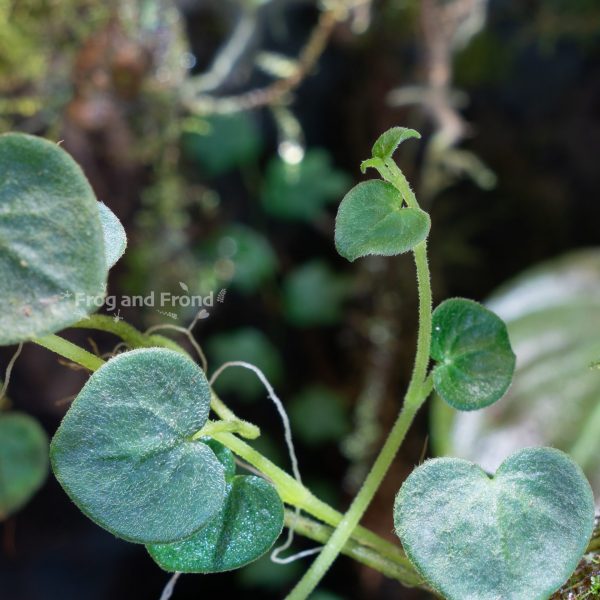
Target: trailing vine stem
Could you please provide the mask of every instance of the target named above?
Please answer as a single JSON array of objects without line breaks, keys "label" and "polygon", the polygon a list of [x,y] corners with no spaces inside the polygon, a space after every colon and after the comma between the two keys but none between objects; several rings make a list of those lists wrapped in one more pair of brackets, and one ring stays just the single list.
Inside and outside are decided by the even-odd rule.
[{"label": "trailing vine stem", "polygon": [[[318,519],[321,523],[302,517],[298,519],[286,519],[287,524],[300,535],[324,544],[331,539],[333,530],[342,520],[342,514],[317,498],[293,478],[235,435],[223,432],[214,437],[270,479],[278,490],[284,501],[295,506],[297,500],[305,512]],[[434,593],[426,584],[399,547],[362,526],[357,526],[341,549],[342,553],[380,572],[401,582],[404,586],[421,588]],[[83,329],[85,322],[91,328],[117,334],[130,347],[165,347],[188,355],[183,348],[168,338],[158,335],[147,336],[125,322],[114,323],[113,318],[95,315],[77,325]],[[56,335],[50,335],[32,341],[91,371],[95,371],[104,364],[104,360],[67,340]],[[213,391],[211,401],[211,408],[222,420],[240,420]],[[596,530],[586,549],[586,553],[600,551],[600,532]]]},{"label": "trailing vine stem", "polygon": [[[238,437],[229,432],[221,430],[211,433],[212,437],[226,446],[236,454],[271,480],[284,502],[299,508],[328,525],[335,527],[342,521],[343,515],[319,499],[293,477],[270,461]],[[396,578],[408,587],[425,586],[423,580],[399,547],[360,525],[351,532],[353,542],[384,560],[393,562],[396,566]],[[96,315],[77,324],[81,329],[87,324],[90,328],[110,332],[120,337],[130,348],[163,346],[187,354],[184,349],[170,339],[157,335],[147,336],[125,322],[116,323],[109,317]],[[37,344],[91,371],[95,371],[106,363],[103,359],[87,351],[75,344],[57,335],[50,335],[32,341]],[[258,430],[256,426],[240,419],[212,391],[211,408],[224,421],[243,423]],[[373,568],[377,569],[378,561],[371,561]]]},{"label": "trailing vine stem", "polygon": [[[335,560],[359,523],[380,486],[396,455],[418,411],[433,390],[432,375],[426,376],[429,362],[432,327],[432,298],[429,265],[427,255],[427,239],[416,246],[413,251],[416,269],[419,301],[419,326],[414,367],[401,410],[389,434],[361,488],[339,524],[313,563],[287,597],[286,600],[305,600],[314,590]],[[392,159],[386,161],[381,173],[400,193],[410,208],[418,208],[418,202],[408,182]]]},{"label": "trailing vine stem", "polygon": [[[351,538],[344,546],[341,553],[381,573],[406,585],[406,573],[402,566],[375,551],[371,547],[364,546]],[[303,516],[297,517],[293,511],[285,510],[285,526],[292,527],[300,535],[322,544],[327,542],[333,532],[332,528],[314,520]],[[433,589],[429,589],[430,594],[439,595]],[[425,584],[419,586],[425,588]]]}]

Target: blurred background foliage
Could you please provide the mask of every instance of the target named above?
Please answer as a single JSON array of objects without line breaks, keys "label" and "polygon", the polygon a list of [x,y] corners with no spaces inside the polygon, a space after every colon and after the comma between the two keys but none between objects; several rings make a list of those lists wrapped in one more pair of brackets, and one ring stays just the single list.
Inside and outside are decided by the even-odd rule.
[{"label": "blurred background foliage", "polygon": [[[485,300],[507,319],[518,358],[518,375],[507,398],[482,413],[454,415],[435,401],[430,415],[423,413],[364,522],[392,540],[391,505],[399,484],[417,462],[437,452],[469,457],[492,469],[517,445],[552,444],[571,452],[582,463],[599,493],[600,372],[589,367],[600,358],[600,261],[598,257],[600,121],[600,7],[596,0],[326,0],[179,0],[0,0],[0,130],[19,130],[59,140],[83,167],[97,194],[124,221],[130,248],[111,276],[109,294],[194,294],[210,298],[201,319],[194,307],[118,309],[112,312],[138,326],[190,326],[208,356],[210,373],[227,360],[246,360],[262,368],[287,405],[306,481],[318,495],[342,509],[356,491],[394,414],[410,373],[416,326],[416,293],[410,256],[394,260],[371,257],[350,265],[334,253],[333,228],[336,204],[361,176],[358,167],[381,132],[394,124],[417,128],[424,140],[404,144],[397,158],[433,219],[431,258],[436,302],[455,294]],[[10,600],[158,598],[166,578],[139,547],[117,541],[79,514],[51,477],[24,509],[0,522],[0,594]],[[15,366],[3,407],[33,414],[51,435],[86,376],[39,349],[26,347]],[[218,592],[279,599],[307,565],[275,565],[266,557],[235,574],[181,578],[175,597],[181,600]],[[217,380],[217,390],[240,414],[261,425],[264,435],[255,443],[268,457],[287,467],[281,424],[254,375],[232,369]],[[426,598],[341,558],[314,599]],[[117,340],[76,330],[66,335],[96,352],[110,352]],[[4,366],[13,350],[1,351]],[[311,546],[297,539],[295,550]]]}]

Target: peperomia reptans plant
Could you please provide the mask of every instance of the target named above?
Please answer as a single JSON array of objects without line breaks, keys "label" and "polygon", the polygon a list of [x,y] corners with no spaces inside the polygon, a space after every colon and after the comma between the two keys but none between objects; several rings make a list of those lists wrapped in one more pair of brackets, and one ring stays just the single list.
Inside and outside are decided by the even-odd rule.
[{"label": "peperomia reptans plant", "polygon": [[[25,134],[0,135],[0,344],[7,345],[34,342],[93,372],[66,414],[50,445],[51,469],[69,497],[94,522],[126,541],[146,545],[149,555],[164,570],[175,573],[214,573],[240,568],[270,551],[285,526],[323,544],[315,560],[286,598],[296,600],[308,598],[341,552],[408,586],[419,586],[449,600],[546,600],[568,579],[587,549],[594,528],[594,498],[582,470],[565,454],[553,448],[530,448],[513,453],[493,475],[467,460],[449,458],[429,459],[415,469],[402,486],[389,513],[401,545],[388,542],[360,524],[417,413],[433,391],[456,410],[477,410],[500,400],[511,383],[516,361],[504,322],[490,310],[471,300],[452,297],[433,309],[426,242],[432,225],[428,214],[421,209],[405,177],[392,158],[400,142],[421,136],[414,130],[396,127],[381,135],[361,169],[373,169],[382,177],[357,184],[340,203],[335,226],[335,246],[350,262],[369,255],[392,256],[412,251],[415,260],[419,299],[417,346],[412,376],[394,424],[358,494],[344,514],[319,499],[296,477],[285,472],[243,440],[259,437],[259,427],[237,417],[216,394],[205,372],[180,345],[161,335],[143,333],[124,322],[93,313],[106,292],[107,273],[125,251],[127,237],[119,221],[105,205],[98,202],[82,171],[59,145]],[[21,415],[0,417],[0,466],[14,480],[0,486],[0,515],[17,508],[44,480],[44,436]],[[119,336],[126,350],[106,361],[55,334],[68,326],[103,331]],[[30,464],[11,462],[11,452],[30,435],[36,438]],[[253,474],[237,473],[235,457],[252,467]]]}]

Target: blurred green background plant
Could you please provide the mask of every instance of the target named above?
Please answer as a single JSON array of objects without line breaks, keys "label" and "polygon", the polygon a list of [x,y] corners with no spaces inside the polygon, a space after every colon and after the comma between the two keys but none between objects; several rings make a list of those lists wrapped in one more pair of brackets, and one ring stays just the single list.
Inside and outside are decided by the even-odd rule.
[{"label": "blurred green background plant", "polygon": [[[432,261],[435,301],[455,295],[486,299],[507,319],[519,361],[516,380],[507,398],[480,415],[448,416],[434,403],[429,420],[422,417],[366,518],[369,526],[393,540],[390,505],[402,479],[422,457],[447,451],[493,467],[518,444],[551,444],[573,453],[584,465],[598,492],[600,483],[597,443],[600,372],[589,367],[600,355],[598,236],[598,157],[600,147],[600,7],[596,1],[438,0],[298,2],[121,0],[0,0],[0,130],[21,130],[59,140],[83,167],[98,195],[126,225],[130,248],[110,280],[110,294],[212,294],[213,302],[191,330],[209,358],[209,372],[228,360],[248,360],[263,369],[286,403],[299,449],[304,479],[317,494],[343,508],[362,479],[405,387],[414,346],[416,304],[411,260],[372,257],[350,265],[337,256],[332,242],[335,207],[360,175],[358,168],[378,134],[397,123],[423,132],[423,143],[402,146],[399,161],[433,218]],[[91,525],[65,498],[51,479],[27,505],[0,523],[0,581],[10,600],[57,598],[158,598],[166,578],[139,547],[122,544]],[[53,368],[56,358],[27,347],[15,365],[5,408],[29,413],[52,434],[84,377],[80,371]],[[275,565],[266,558],[233,575],[181,578],[175,598],[196,598],[200,590],[278,599],[302,571],[302,564]],[[280,422],[252,373],[230,371],[218,380],[217,390],[268,433],[256,442],[270,458],[287,467]],[[406,590],[342,558],[327,577],[320,599],[425,598],[424,592]],[[164,325],[186,328],[195,322],[196,307],[119,309],[119,314],[141,328]],[[109,352],[116,342],[108,336],[68,333],[93,351]],[[2,352],[5,365],[13,351]]]}]

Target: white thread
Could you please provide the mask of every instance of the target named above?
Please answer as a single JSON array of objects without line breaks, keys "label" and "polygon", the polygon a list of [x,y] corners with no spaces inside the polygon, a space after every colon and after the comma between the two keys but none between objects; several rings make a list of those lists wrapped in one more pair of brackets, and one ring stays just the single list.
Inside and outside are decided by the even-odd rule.
[{"label": "white thread", "polygon": [[202,349],[192,335],[191,330],[197,321],[197,318],[190,327],[186,328],[180,326],[169,324],[162,324],[151,327],[145,331],[146,336],[162,329],[168,329],[176,331],[185,335],[188,339],[190,343],[194,348],[200,359],[204,371],[207,372],[208,365],[206,357]]},{"label": "white thread", "polygon": [[164,588],[162,593],[159,600],[169,600],[172,596],[177,582],[182,573],[176,571],[169,580]]},{"label": "white thread", "polygon": [[[267,390],[268,396],[275,405],[283,424],[285,441],[287,446],[292,466],[292,471],[295,479],[302,485],[302,480],[298,464],[297,457],[294,446],[289,418],[281,401],[275,392],[272,386],[262,371],[256,366],[244,361],[231,361],[225,363],[219,367],[211,377],[209,382],[212,387],[217,379],[223,371],[230,367],[241,367],[253,371]],[[298,559],[320,552],[321,547],[316,548],[304,551],[287,558],[280,558],[279,555],[290,547],[294,538],[294,531],[292,527],[289,527],[287,537],[284,543],[272,551],[270,559],[277,564],[286,564]],[[294,518],[297,519],[300,514],[300,509],[295,506]]]},{"label": "white thread", "polygon": [[[286,558],[274,558],[275,551],[272,553],[271,558],[272,561],[278,564],[288,564],[300,559],[320,553],[323,547],[319,546],[314,548],[302,551],[292,555]],[[282,546],[276,550],[280,551],[283,549],[283,546]],[[293,531],[290,528],[289,531]]]},{"label": "white thread", "polygon": [[227,368],[235,366],[245,368],[254,372],[263,384],[267,391],[269,397],[274,403],[282,421],[284,429],[284,435],[290,458],[292,465],[292,471],[296,480],[300,483],[302,482],[292,438],[291,428],[288,416],[282,403],[276,394],[273,388],[262,371],[253,364],[242,361],[231,361],[225,363],[219,367],[211,377],[209,382],[212,387],[216,380],[222,373]]},{"label": "white thread", "polygon": [[23,347],[23,341],[18,345],[17,349],[11,358],[7,366],[5,374],[5,378],[4,382],[0,391],[0,403],[4,397],[8,387],[13,367],[20,354]]}]

